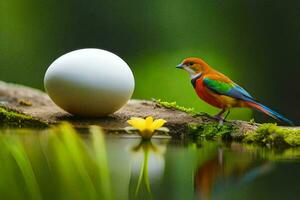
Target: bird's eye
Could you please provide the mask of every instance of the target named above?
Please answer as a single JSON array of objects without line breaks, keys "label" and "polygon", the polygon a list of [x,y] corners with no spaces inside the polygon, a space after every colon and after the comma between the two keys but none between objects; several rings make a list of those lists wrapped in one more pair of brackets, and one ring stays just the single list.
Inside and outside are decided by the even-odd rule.
[{"label": "bird's eye", "polygon": [[189,65],[192,66],[193,64],[193,62],[189,62],[188,66]]}]

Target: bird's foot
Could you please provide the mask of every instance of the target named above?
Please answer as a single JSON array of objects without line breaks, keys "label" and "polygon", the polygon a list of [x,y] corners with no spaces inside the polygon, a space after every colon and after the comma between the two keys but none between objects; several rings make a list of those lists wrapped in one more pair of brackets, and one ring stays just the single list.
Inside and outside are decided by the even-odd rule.
[{"label": "bird's foot", "polygon": [[216,115],[212,117],[214,118],[214,119],[218,121],[223,120],[224,120],[221,115]]},{"label": "bird's foot", "polygon": [[219,115],[215,115],[214,117],[213,115],[213,119],[214,119],[219,122],[219,126],[222,126],[225,120],[226,119],[222,118],[223,117]]}]

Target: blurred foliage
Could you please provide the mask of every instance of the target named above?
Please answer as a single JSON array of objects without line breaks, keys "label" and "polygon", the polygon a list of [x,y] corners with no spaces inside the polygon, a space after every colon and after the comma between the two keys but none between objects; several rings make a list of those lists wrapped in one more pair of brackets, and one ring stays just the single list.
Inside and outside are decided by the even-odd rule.
[{"label": "blurred foliage", "polygon": [[[0,57],[1,67],[0,80],[20,83],[39,88],[43,88],[43,76],[46,69],[53,60],[65,53],[75,49],[91,47],[106,49],[120,55],[131,67],[136,77],[136,90],[133,98],[155,98],[170,101],[176,101],[180,104],[189,107],[193,107],[200,111],[213,113],[217,111],[199,100],[193,90],[186,74],[173,68],[184,58],[190,56],[198,56],[203,58],[212,66],[228,75],[264,103],[295,120],[300,118],[298,100],[300,96],[300,91],[298,81],[299,68],[297,59],[300,52],[299,22],[298,24],[300,3],[290,0],[284,2],[267,0],[259,1],[248,0],[244,1],[236,0],[225,1],[217,0],[208,1],[190,0],[142,1],[138,0],[126,1],[91,0],[87,2],[79,0],[46,1],[30,0],[1,0],[0,5]],[[232,114],[232,118],[250,119],[250,111],[239,110]]]},{"label": "blurred foliage", "polygon": [[1,162],[0,171],[1,176],[0,187],[0,198],[3,199],[83,199],[113,199],[106,155],[104,139],[100,128],[92,127],[91,130],[92,144],[88,146],[84,143],[70,125],[64,124],[57,128],[40,133],[40,135],[33,131],[28,130],[10,131],[2,131],[0,138],[0,158]]}]

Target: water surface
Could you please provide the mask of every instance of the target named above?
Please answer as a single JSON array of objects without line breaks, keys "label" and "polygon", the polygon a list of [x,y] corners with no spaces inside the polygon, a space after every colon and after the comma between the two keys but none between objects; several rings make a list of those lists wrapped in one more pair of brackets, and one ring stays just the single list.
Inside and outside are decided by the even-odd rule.
[{"label": "water surface", "polygon": [[72,129],[65,127],[54,131],[35,132],[22,130],[5,132],[0,135],[0,199],[229,199],[261,199],[265,200],[272,199],[297,199],[300,194],[299,186],[300,174],[300,149],[271,149],[233,143],[180,141],[167,139],[155,139],[145,142],[136,137],[130,137],[110,136],[104,137],[100,130],[96,128],[89,134],[78,134]]},{"label": "water surface", "polygon": [[[111,139],[107,140],[109,159],[112,179],[115,187],[116,197],[122,199],[126,198],[133,199],[152,199],[231,199],[297,199],[300,194],[299,179],[300,181],[300,157],[299,150],[295,149],[277,150],[271,150],[266,148],[241,145],[236,143],[224,144],[216,142],[204,142],[201,144],[197,144],[190,142],[155,140],[151,142],[141,142],[137,139],[123,139]],[[143,173],[143,168],[149,173]],[[139,179],[141,179],[139,186]]]}]

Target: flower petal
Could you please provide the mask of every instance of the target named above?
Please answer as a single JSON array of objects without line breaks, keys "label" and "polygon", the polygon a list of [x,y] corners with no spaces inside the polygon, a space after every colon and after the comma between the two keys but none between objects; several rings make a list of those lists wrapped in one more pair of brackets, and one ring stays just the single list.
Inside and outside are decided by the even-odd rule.
[{"label": "flower petal", "polygon": [[141,132],[145,130],[145,120],[141,118],[132,117],[131,119],[126,122],[131,125],[133,127],[137,129]]},{"label": "flower petal", "polygon": [[161,119],[154,120],[152,116],[149,116],[145,119],[136,117],[132,117],[131,119],[127,121],[132,127],[125,127],[126,131],[130,132],[132,130],[139,130],[140,137],[141,135],[143,139],[149,139],[154,135],[156,130],[160,130],[166,132],[168,132],[168,129],[163,127],[162,127],[166,122],[165,120]]},{"label": "flower petal", "polygon": [[152,123],[152,127],[150,127],[154,130],[153,131],[158,129],[162,127],[166,122],[166,121],[162,119],[158,119],[156,120]]},{"label": "flower petal", "polygon": [[152,116],[148,116],[145,121],[145,129],[150,130],[152,132],[153,132],[152,128],[153,118]]}]

